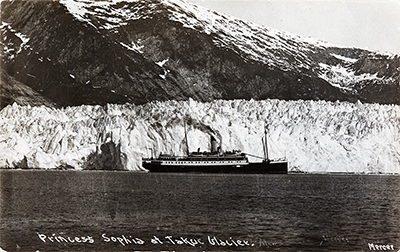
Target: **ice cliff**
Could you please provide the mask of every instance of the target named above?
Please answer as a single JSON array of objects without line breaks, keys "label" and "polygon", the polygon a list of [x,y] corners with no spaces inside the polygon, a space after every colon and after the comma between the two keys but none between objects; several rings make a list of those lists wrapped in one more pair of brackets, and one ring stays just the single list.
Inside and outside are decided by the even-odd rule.
[{"label": "ice cliff", "polygon": [[182,154],[187,150],[184,139],[184,121],[187,125],[189,148],[193,152],[199,148],[206,151],[210,148],[210,135],[215,136],[223,150],[240,149],[246,153],[263,156],[262,139],[265,124],[268,130],[269,158],[288,158],[290,171],[319,172],[395,173],[400,173],[400,106],[341,102],[312,101],[250,100],[221,100],[205,103],[190,101],[179,101],[153,102],[142,105],[125,104],[121,105],[90,106],[88,105],[58,109],[43,106],[39,107],[21,106],[13,104],[0,111],[0,168],[41,168],[108,169],[141,170],[141,157],[157,156],[160,152]]}]

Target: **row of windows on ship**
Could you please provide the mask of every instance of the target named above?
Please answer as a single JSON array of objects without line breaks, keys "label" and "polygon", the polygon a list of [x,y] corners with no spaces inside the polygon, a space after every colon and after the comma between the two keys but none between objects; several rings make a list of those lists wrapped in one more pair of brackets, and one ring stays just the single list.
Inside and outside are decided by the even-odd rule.
[{"label": "row of windows on ship", "polygon": [[236,161],[163,161],[167,164],[196,164],[213,163],[243,163],[246,161],[240,160]]}]

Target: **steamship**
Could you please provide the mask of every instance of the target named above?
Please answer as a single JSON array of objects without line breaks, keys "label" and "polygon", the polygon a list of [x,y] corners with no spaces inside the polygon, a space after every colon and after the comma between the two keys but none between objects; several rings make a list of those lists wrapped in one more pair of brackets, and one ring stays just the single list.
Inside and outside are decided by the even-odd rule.
[{"label": "steamship", "polygon": [[[156,158],[144,158],[142,162],[143,167],[151,172],[182,173],[188,172],[199,173],[237,173],[274,174],[287,174],[288,170],[288,163],[285,159],[273,160],[269,159],[268,154],[268,148],[266,134],[262,141],[263,143],[264,157],[260,157],[253,155],[244,153],[239,150],[235,150],[222,152],[220,147],[217,147],[215,138],[211,136],[211,151],[200,152],[200,148],[195,152],[188,153],[185,155],[179,156],[168,154],[161,154]],[[262,159],[262,162],[249,162],[248,157],[249,156]],[[185,126],[186,149],[189,150],[187,139],[186,128]]]}]

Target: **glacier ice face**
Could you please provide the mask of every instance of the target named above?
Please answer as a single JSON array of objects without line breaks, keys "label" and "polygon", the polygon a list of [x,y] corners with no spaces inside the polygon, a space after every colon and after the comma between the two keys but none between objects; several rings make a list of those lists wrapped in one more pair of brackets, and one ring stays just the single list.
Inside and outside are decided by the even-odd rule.
[{"label": "glacier ice face", "polygon": [[69,107],[61,109],[12,105],[0,110],[0,168],[48,168],[109,169],[142,170],[141,163],[142,157],[156,156],[160,153],[184,154],[186,150],[184,134],[184,121],[187,125],[189,150],[210,150],[210,134],[215,137],[223,150],[240,149],[244,152],[263,157],[262,138],[265,124],[268,129],[269,154],[271,158],[287,158],[290,170],[298,170],[309,172],[400,173],[400,105],[388,105],[315,101],[291,101],[269,100],[262,101],[222,100],[206,103],[190,101],[181,101],[153,102],[138,106],[130,104],[118,105]]}]

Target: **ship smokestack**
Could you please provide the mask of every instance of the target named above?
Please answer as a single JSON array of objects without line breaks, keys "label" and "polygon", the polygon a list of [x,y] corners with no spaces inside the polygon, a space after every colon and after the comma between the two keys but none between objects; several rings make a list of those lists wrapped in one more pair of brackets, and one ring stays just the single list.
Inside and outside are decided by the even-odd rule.
[{"label": "ship smokestack", "polygon": [[212,135],[211,137],[211,152],[217,152],[217,144],[216,140]]}]

